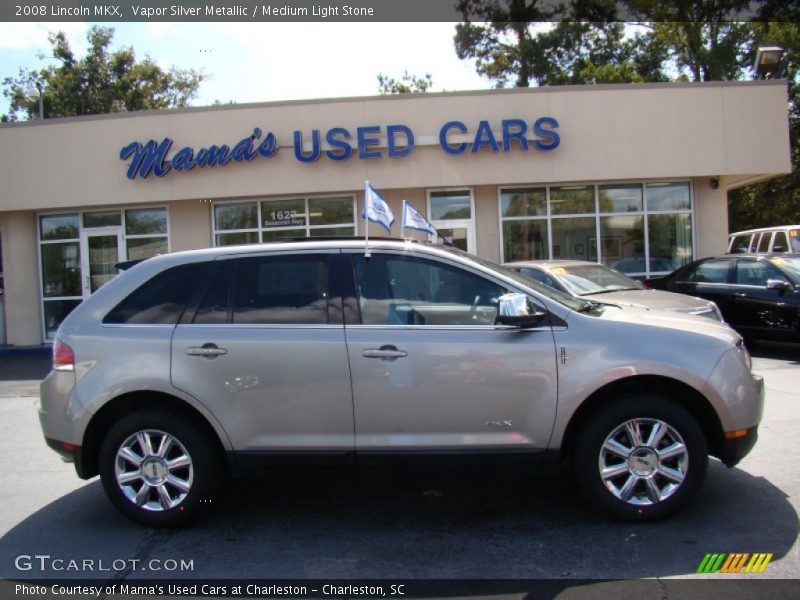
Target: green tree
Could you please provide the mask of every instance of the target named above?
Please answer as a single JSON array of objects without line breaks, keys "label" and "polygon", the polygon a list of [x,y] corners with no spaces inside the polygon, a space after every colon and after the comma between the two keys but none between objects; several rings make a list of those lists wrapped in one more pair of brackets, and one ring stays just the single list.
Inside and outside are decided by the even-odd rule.
[{"label": "green tree", "polygon": [[432,87],[433,83],[431,74],[425,74],[422,78],[405,71],[402,77],[399,81],[394,78],[381,73],[377,75],[379,87],[379,91],[381,95],[412,93],[422,93],[426,92]]},{"label": "green tree", "polygon": [[9,114],[2,117],[4,121],[36,118],[39,113],[39,100],[30,97],[30,90],[40,86],[45,118],[182,107],[195,97],[205,75],[194,70],[171,69],[166,72],[148,57],[138,62],[132,46],[110,51],[114,31],[111,27],[92,26],[87,33],[88,49],[85,58],[77,59],[63,32],[50,33],[51,54],[60,64],[51,64],[39,70],[20,69],[17,77],[8,77],[3,80],[3,93],[10,103]]},{"label": "green tree", "polygon": [[785,48],[784,65],[788,89],[792,174],[734,190],[729,195],[729,218],[731,230],[790,223],[800,223],[800,84],[800,9],[784,0],[769,0],[760,4],[758,19],[752,20],[753,3],[748,0],[626,0],[627,9],[639,19],[634,29],[615,22],[613,16],[600,23],[590,23],[606,5],[602,2],[568,2],[573,19],[549,25],[540,23],[555,15],[544,8],[554,3],[520,0],[462,0],[457,4],[465,20],[456,27],[455,48],[460,59],[475,59],[476,70],[502,87],[513,82],[517,86],[561,84],[682,80],[690,81],[738,80],[752,77],[751,69],[758,46],[775,45]]},{"label": "green tree", "polygon": [[791,174],[733,190],[728,194],[730,232],[757,227],[800,223],[800,25],[796,22],[782,21],[753,23],[754,34],[749,54],[753,59],[758,46],[779,46],[784,48],[785,75],[788,87],[790,147],[792,170]]},{"label": "green tree", "polygon": [[640,34],[626,35],[624,24],[607,19],[613,14],[613,2],[608,10],[603,3],[575,3],[572,13],[584,19],[566,20],[554,24],[546,22],[557,15],[556,10],[563,11],[562,7],[553,8],[553,3],[522,0],[461,0],[457,5],[465,21],[457,25],[454,40],[457,55],[462,59],[473,59],[478,73],[494,81],[498,88],[512,84],[518,87],[537,85],[653,81],[665,80],[666,76],[661,70],[666,57],[666,49]]}]

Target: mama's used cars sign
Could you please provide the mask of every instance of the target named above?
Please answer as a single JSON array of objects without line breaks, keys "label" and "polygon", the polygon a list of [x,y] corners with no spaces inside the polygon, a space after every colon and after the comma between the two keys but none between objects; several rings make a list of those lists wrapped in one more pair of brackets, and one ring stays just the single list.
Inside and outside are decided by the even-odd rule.
[{"label": "mama's used cars sign", "polygon": [[[260,128],[254,128],[252,134],[230,146],[226,144],[197,148],[185,146],[171,154],[174,141],[166,136],[160,143],[152,139],[144,143],[133,141],[120,150],[120,159],[129,163],[126,175],[130,179],[147,178],[151,173],[161,178],[171,171],[190,171],[196,168],[221,167],[233,162],[251,162],[257,158],[267,159],[277,154],[281,146],[273,132],[264,134]],[[342,127],[334,127],[325,132],[314,129],[307,138],[302,131],[293,131],[293,152],[296,160],[303,163],[313,163],[323,158],[334,161],[345,161],[355,157],[360,159],[401,158],[411,155],[415,147],[415,136],[410,127],[403,125],[389,125],[384,128],[374,125],[357,128],[354,132]],[[532,150],[551,151],[560,145],[560,137],[556,130],[560,126],[554,117],[544,116],[529,124],[526,120],[517,118],[501,120],[499,131],[494,129],[489,121],[482,120],[473,131],[462,121],[448,121],[439,129],[438,146],[449,155],[474,154],[484,150],[494,153]]]}]

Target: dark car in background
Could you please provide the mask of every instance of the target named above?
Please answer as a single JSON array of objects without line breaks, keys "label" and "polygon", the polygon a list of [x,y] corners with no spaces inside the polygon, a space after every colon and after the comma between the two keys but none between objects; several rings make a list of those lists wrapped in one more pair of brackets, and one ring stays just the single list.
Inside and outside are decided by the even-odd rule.
[{"label": "dark car in background", "polygon": [[646,285],[654,289],[671,291],[701,297],[716,303],[728,323],[746,338],[800,342],[800,257],[784,255],[737,254],[702,258],[685,266],[664,277],[647,280]]}]

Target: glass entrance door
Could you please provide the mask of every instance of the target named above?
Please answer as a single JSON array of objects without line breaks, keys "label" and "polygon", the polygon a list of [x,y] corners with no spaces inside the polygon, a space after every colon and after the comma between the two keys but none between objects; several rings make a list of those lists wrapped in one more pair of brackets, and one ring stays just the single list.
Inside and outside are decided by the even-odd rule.
[{"label": "glass entrance door", "polygon": [[474,204],[471,189],[459,189],[455,190],[440,190],[428,192],[428,212],[430,221],[443,239],[450,242],[456,247],[470,253],[475,253],[476,247],[474,228]]},{"label": "glass entrance door", "polygon": [[113,266],[122,260],[122,232],[120,226],[111,228],[95,229],[83,233],[81,241],[82,250],[83,296],[87,297],[118,274],[118,270]]},{"label": "glass entrance door", "polygon": [[472,223],[468,222],[457,222],[453,223],[438,221],[433,222],[440,237],[445,240],[453,244],[453,246],[467,252],[474,253],[473,228]]}]

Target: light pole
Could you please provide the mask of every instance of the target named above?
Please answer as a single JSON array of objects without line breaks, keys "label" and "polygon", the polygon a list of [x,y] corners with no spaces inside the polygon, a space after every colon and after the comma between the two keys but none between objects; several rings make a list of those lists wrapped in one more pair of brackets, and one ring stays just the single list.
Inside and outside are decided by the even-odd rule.
[{"label": "light pole", "polygon": [[32,88],[28,91],[27,95],[30,99],[34,100],[38,100],[39,114],[39,119],[42,120],[44,119],[43,103],[43,91],[45,83],[41,80],[37,80]]},{"label": "light pole", "polygon": [[754,69],[756,79],[767,79],[780,77],[782,68],[781,62],[783,55],[783,48],[776,46],[758,47],[757,51],[753,69]]}]

